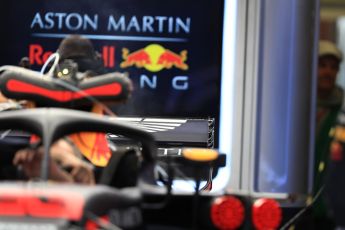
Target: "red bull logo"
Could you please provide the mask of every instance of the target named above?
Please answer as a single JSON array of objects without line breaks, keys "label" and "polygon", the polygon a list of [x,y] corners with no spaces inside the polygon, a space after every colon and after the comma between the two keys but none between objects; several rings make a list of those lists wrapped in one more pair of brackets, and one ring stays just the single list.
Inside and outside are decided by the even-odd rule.
[{"label": "red bull logo", "polygon": [[[29,47],[29,60],[31,65],[43,65],[49,57],[49,56],[54,52],[45,50],[42,45],[38,44],[30,44]],[[115,46],[103,46],[102,48],[101,55],[104,63],[104,67],[111,68],[115,67]]]},{"label": "red bull logo", "polygon": [[183,70],[188,70],[188,66],[185,62],[187,59],[187,52],[185,49],[178,54],[157,44],[151,44],[142,49],[140,49],[131,53],[129,51],[126,47],[122,49],[122,56],[124,60],[120,65],[121,68],[125,68],[129,67],[134,66],[138,68],[144,68],[149,71],[153,72],[157,72],[163,69],[170,69],[174,67]]}]

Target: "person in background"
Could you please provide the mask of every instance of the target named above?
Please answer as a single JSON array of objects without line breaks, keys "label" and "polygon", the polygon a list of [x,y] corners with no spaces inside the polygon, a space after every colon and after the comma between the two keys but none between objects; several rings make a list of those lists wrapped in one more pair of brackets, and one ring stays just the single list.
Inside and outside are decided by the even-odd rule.
[{"label": "person in background", "polygon": [[[57,181],[87,184],[95,184],[101,175],[103,168],[106,167],[115,149],[111,142],[108,141],[105,133],[91,132],[78,132],[62,138],[52,145],[51,150],[50,175],[50,179]],[[58,65],[55,70],[55,77],[63,79],[66,82],[73,82],[71,84],[91,78],[100,76],[106,73],[100,53],[96,52],[91,41],[85,37],[78,35],[70,35],[62,40],[58,48],[58,53],[60,57]],[[21,167],[26,175],[29,179],[38,177],[43,154],[43,148],[33,149],[28,148],[17,151],[13,161],[14,164]],[[66,107],[71,109],[80,110],[100,115],[106,114],[115,116],[109,108],[100,101],[90,99],[89,103],[77,105],[72,103]],[[129,98],[133,89],[131,81],[126,75],[120,76],[121,80],[127,89],[124,90]],[[108,103],[124,103],[127,99],[121,98]],[[68,74],[63,74],[63,69],[68,69]],[[21,65],[25,68],[25,62]],[[116,76],[108,75],[112,77]]]},{"label": "person in background", "polygon": [[314,175],[314,184],[313,195],[315,196],[320,192],[320,196],[316,201],[313,207],[313,213],[315,229],[333,229],[333,223],[329,217],[323,192],[325,180],[325,174],[327,163],[329,159],[329,155],[331,140],[330,132],[336,123],[338,113],[342,107],[344,94],[343,90],[336,83],[337,76],[339,71],[340,64],[343,58],[342,52],[337,47],[334,43],[322,39],[319,43],[318,64],[317,89],[317,114],[316,118],[317,122],[316,127],[316,137]]},{"label": "person in background", "polygon": [[[74,134],[59,140],[51,146],[50,178],[51,180],[70,183],[95,184],[94,167],[92,163],[84,159],[83,154],[75,140],[82,138],[81,134]],[[78,72],[82,73],[87,77],[91,77],[105,73],[102,60],[98,53],[94,49],[93,45],[89,39],[78,35],[70,35],[62,40],[58,48],[58,52],[60,56],[60,64],[62,64],[66,61],[70,60],[77,64],[78,68]],[[40,167],[43,156],[43,147],[34,150],[29,148],[17,151],[13,160],[14,164],[21,167],[28,178],[35,178],[40,176]],[[95,105],[91,108],[76,108],[83,110],[93,112],[98,111],[102,113],[100,106]],[[20,65],[25,68],[28,68],[22,58]],[[69,168],[70,172],[63,170],[63,168]],[[80,146],[85,148],[85,144]]]}]

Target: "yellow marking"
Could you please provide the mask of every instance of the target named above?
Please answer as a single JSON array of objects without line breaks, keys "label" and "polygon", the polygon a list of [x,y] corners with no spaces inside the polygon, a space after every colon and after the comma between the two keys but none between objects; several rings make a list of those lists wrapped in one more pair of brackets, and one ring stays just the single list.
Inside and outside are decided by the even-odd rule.
[{"label": "yellow marking", "polygon": [[325,164],[322,160],[319,164],[318,171],[321,172],[323,171],[325,167]]},{"label": "yellow marking", "polygon": [[306,205],[310,205],[312,203],[313,199],[313,198],[310,194],[307,198],[306,203]]},{"label": "yellow marking", "polygon": [[200,148],[187,148],[183,149],[182,153],[185,158],[189,160],[201,162],[204,162],[216,160],[218,157],[218,151],[212,149]]},{"label": "yellow marking", "polygon": [[334,135],[335,139],[339,140],[340,141],[345,142],[345,128],[340,126],[337,126],[334,131]]},{"label": "yellow marking", "polygon": [[329,136],[332,137],[334,136],[335,132],[335,128],[331,128],[329,132]]}]

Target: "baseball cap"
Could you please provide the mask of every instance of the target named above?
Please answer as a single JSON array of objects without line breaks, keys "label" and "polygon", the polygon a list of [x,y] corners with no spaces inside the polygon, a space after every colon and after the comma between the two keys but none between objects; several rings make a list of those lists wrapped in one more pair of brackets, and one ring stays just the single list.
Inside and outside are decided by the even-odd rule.
[{"label": "baseball cap", "polygon": [[332,42],[327,40],[320,40],[319,43],[319,53],[318,55],[319,57],[329,55],[336,57],[339,61],[341,61],[343,57],[341,50]]},{"label": "baseball cap", "polygon": [[[95,50],[93,45],[91,41],[87,38],[77,34],[69,35],[62,40],[58,48],[58,52],[60,56],[60,64],[67,59],[73,60],[73,62],[77,63],[79,72],[84,72],[88,71],[90,76],[98,75],[106,73],[105,71],[101,57]],[[90,75],[91,72],[95,73]]]},{"label": "baseball cap", "polygon": [[75,58],[77,57],[94,58],[95,54],[95,52],[92,44],[90,40],[86,38],[79,35],[69,35],[61,41],[58,50],[61,59]]}]

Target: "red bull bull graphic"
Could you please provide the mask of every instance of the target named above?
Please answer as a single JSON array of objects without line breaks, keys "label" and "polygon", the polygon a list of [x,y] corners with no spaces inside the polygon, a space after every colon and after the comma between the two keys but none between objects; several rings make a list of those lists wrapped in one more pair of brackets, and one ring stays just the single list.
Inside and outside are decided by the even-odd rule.
[{"label": "red bull bull graphic", "polygon": [[135,52],[131,53],[128,52],[130,51],[126,48],[123,48],[122,53],[123,51],[122,57],[126,60],[120,64],[121,68],[124,68],[135,65],[136,67],[141,68],[147,65],[151,64],[151,62],[149,54],[143,49],[141,49]]},{"label": "red bull bull graphic", "polygon": [[144,68],[149,71],[153,72],[157,72],[163,69],[170,69],[174,67],[183,70],[188,70],[189,66],[185,63],[187,59],[187,51],[183,50],[178,54],[157,44],[151,44],[143,48],[138,50],[131,53],[127,48],[122,48],[122,57],[124,60],[120,65],[121,68],[125,68],[129,67],[134,66],[138,68]]},{"label": "red bull bull graphic", "polygon": [[171,66],[174,66],[178,68],[183,70],[187,70],[188,68],[188,66],[184,63],[187,58],[187,51],[185,50],[181,51],[180,54],[181,55],[176,54],[173,52],[169,50],[167,50],[162,54],[161,54],[157,63],[159,65],[163,65],[164,67],[169,69],[173,67]]}]

